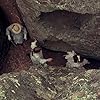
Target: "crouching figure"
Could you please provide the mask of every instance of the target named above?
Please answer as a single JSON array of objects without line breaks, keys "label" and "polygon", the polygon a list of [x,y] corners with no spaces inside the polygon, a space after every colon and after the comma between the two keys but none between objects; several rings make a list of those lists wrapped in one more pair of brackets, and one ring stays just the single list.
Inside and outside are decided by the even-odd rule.
[{"label": "crouching figure", "polygon": [[34,65],[39,64],[40,64],[44,66],[47,66],[47,62],[51,62],[52,60],[52,58],[44,59],[43,56],[42,49],[41,48],[37,46],[37,40],[33,41],[35,42],[31,42],[31,50],[30,57],[33,63],[33,65],[36,64]]},{"label": "crouching figure", "polygon": [[69,52],[67,52],[67,55],[64,55],[65,59],[67,60],[66,65],[66,67],[75,68],[73,67],[77,68],[82,67],[87,64],[90,64],[87,59],[82,59],[82,60],[81,62],[81,57],[78,55],[73,51]]},{"label": "crouching figure", "polygon": [[22,44],[24,40],[27,40],[27,33],[26,28],[21,25],[22,24],[16,23],[14,23],[12,24],[6,28],[6,34],[8,38],[8,40],[15,43],[16,44]]}]

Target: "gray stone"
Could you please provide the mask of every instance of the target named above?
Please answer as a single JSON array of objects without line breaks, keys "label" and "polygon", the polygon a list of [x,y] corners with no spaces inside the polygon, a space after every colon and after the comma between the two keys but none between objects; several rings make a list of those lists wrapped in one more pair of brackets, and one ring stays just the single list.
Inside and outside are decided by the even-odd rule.
[{"label": "gray stone", "polygon": [[83,69],[82,68],[78,69],[69,69],[66,67],[59,67],[53,66],[45,67],[45,68],[39,65],[37,66],[31,66],[29,70],[27,71],[23,71],[15,73],[4,74],[0,76],[0,100],[99,100],[100,96],[100,71],[98,70],[90,70],[86,71]]},{"label": "gray stone", "polygon": [[[27,12],[31,12],[33,10],[42,12],[48,12],[56,10],[60,9],[58,10],[65,10],[73,12],[85,14],[86,13],[94,14],[100,11],[100,1],[98,0],[16,0],[17,4],[18,2],[19,7],[23,9],[25,7],[27,7],[27,10],[32,10],[30,11]],[[22,5],[24,6],[21,6]]]},{"label": "gray stone", "polygon": [[[70,49],[70,50],[74,49],[74,51],[82,55],[89,56],[87,57],[92,57],[98,59],[100,59],[100,45],[99,47],[100,39],[100,32],[99,34],[100,27],[99,22],[100,24],[100,15],[98,14],[96,14],[100,12],[100,1],[98,0],[84,0],[86,1],[78,0],[35,0],[16,0],[17,3],[20,11],[22,15],[23,19],[28,30],[31,38],[36,38],[42,43],[44,43],[43,46],[49,49],[59,51],[63,51],[65,52]],[[47,13],[50,12],[52,13]]]}]

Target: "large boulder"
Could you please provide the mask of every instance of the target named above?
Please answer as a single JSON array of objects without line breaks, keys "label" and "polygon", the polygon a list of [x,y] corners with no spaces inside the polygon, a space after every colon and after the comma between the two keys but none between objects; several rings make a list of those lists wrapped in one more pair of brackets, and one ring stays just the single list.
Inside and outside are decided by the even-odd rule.
[{"label": "large boulder", "polygon": [[100,39],[100,35],[99,31],[100,29],[100,13],[99,15],[100,9],[100,1],[98,0],[84,0],[86,1],[78,0],[35,0],[16,0],[16,2],[18,6],[23,19],[28,30],[31,38],[36,38],[42,43],[44,43],[43,46],[49,49],[59,51],[63,51],[65,52],[70,49],[74,49],[77,53],[90,57],[97,58],[95,59],[100,59],[100,45],[99,47]]}]

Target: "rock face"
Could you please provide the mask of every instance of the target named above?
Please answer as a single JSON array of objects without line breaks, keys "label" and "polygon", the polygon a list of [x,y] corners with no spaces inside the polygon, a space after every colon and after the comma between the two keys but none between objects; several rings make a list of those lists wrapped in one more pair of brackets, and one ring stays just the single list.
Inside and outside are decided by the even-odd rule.
[{"label": "rock face", "polygon": [[[48,12],[52,11],[57,10],[57,9],[70,11],[84,14],[87,13],[94,14],[100,11],[100,1],[98,0],[83,0],[85,1],[79,0],[28,0],[30,1],[26,0],[16,0],[16,2],[20,5],[22,5],[23,2],[28,8],[32,8],[38,11],[44,12]],[[29,5],[31,6],[28,7],[28,5]]]},{"label": "rock face", "polygon": [[98,70],[93,70],[85,71],[78,69],[78,70],[76,69],[60,68],[50,66],[45,68],[40,66],[31,66],[30,70],[26,71],[22,71],[17,73],[5,74],[1,76],[0,77],[0,100],[12,100],[10,99],[19,100],[81,100],[79,99],[86,100],[99,100],[100,98],[100,71]]},{"label": "rock face", "polygon": [[70,49],[74,49],[77,53],[90,57],[97,58],[95,59],[100,59],[100,45],[99,47],[100,41],[100,13],[99,15],[100,9],[100,1],[98,0],[84,0],[86,1],[78,0],[16,0],[18,6],[21,13],[26,26],[30,34],[31,38],[36,38],[42,43],[44,43],[43,46],[49,49],[59,51],[63,51],[65,52]]}]

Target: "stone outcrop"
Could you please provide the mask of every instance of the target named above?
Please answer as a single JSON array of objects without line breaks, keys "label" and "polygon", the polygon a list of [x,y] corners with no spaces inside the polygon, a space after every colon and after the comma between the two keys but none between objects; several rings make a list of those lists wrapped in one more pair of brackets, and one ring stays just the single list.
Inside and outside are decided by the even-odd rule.
[{"label": "stone outcrop", "polygon": [[49,49],[59,51],[63,51],[65,52],[70,49],[74,49],[77,53],[90,57],[97,58],[95,59],[100,59],[100,45],[99,47],[100,40],[100,36],[99,32],[100,28],[100,13],[99,15],[100,9],[100,1],[98,0],[84,0],[86,1],[78,0],[35,0],[16,0],[16,2],[18,6],[23,19],[28,30],[31,38],[36,38],[42,43],[44,43],[43,46]]},{"label": "stone outcrop", "polygon": [[37,65],[39,66],[31,66],[30,70],[26,71],[23,71],[16,73],[2,74],[4,75],[0,76],[0,100],[9,100],[13,99],[24,100],[76,100],[82,98],[80,99],[91,100],[99,100],[100,98],[100,71],[98,70],[91,70],[85,71],[81,69],[76,69],[60,68],[50,66],[46,68],[42,68],[44,67]]},{"label": "stone outcrop", "polygon": [[27,10],[30,9],[34,9],[41,12],[48,12],[53,11],[58,9],[63,10],[65,10],[73,12],[85,14],[85,13],[94,14],[100,11],[100,1],[98,0],[84,0],[86,1],[78,0],[28,0],[30,1],[26,0],[16,0],[16,1],[19,5],[21,8],[20,4],[21,6],[22,4],[27,6],[28,7]]}]

